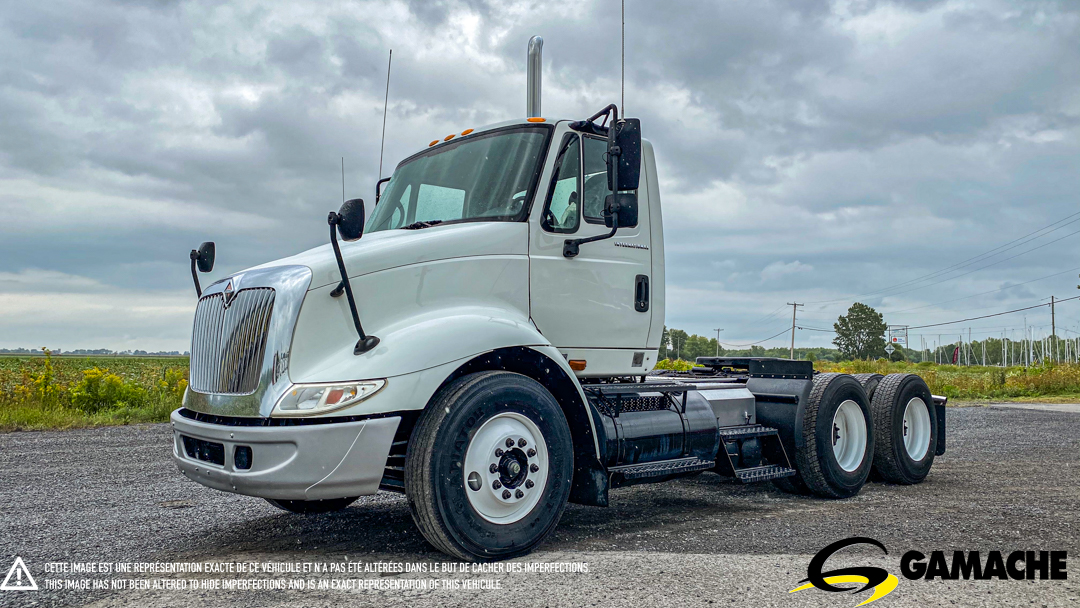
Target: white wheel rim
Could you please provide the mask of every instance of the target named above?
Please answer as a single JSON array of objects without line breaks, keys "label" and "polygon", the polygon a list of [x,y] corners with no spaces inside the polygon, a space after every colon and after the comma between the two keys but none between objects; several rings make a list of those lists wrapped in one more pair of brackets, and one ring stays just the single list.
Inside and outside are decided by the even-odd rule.
[{"label": "white wheel rim", "polygon": [[910,458],[917,462],[924,458],[929,448],[931,428],[931,421],[926,403],[920,398],[916,397],[911,399],[905,407],[902,432],[905,450]]},{"label": "white wheel rim", "polygon": [[469,503],[482,518],[496,524],[511,524],[524,518],[538,503],[545,489],[549,464],[548,450],[542,434],[536,424],[522,414],[505,412],[496,415],[484,423],[474,434],[466,451],[463,481]]},{"label": "white wheel rim", "polygon": [[857,470],[864,460],[867,444],[867,427],[865,418],[859,405],[854,400],[847,400],[841,403],[834,415],[832,429],[832,438],[833,452],[837,462],[844,471],[851,472]]}]

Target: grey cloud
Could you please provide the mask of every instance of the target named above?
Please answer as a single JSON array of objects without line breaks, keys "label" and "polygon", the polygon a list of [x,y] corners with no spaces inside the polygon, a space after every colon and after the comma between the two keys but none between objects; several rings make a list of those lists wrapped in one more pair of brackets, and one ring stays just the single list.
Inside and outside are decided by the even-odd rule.
[{"label": "grey cloud", "polygon": [[[395,48],[386,155],[388,168],[435,137],[523,113],[525,41],[536,32],[545,38],[545,114],[579,117],[618,97],[618,2],[438,2],[262,5],[192,2],[65,2],[13,5],[0,14],[0,216],[13,219],[0,242],[0,276],[36,275],[38,283],[20,282],[20,298],[37,289],[83,293],[60,276],[76,276],[102,287],[93,295],[157,293],[172,311],[127,333],[117,324],[83,334],[79,346],[113,346],[145,338],[144,347],[182,349],[188,320],[179,295],[190,290],[186,251],[204,239],[219,241],[220,274],[314,246],[325,240],[323,214],[340,200],[340,157],[345,156],[349,196],[369,196],[376,176],[387,48]],[[874,292],[962,260],[1073,212],[1080,183],[1080,15],[1073,3],[840,2],[818,3],[769,1],[710,4],[628,2],[627,108],[642,121],[659,159],[668,243],[669,323],[701,334],[722,321],[732,342],[753,340],[783,329],[783,318],[751,323],[790,298],[821,301]],[[948,300],[1049,274],[1080,254],[1076,240],[1067,240],[994,268],[917,291],[863,298],[887,312]],[[1075,286],[1064,276],[997,294],[896,315],[896,319],[948,319],[975,305],[1009,305]],[[145,202],[106,225],[96,220],[109,196]],[[847,306],[845,302],[807,306],[806,319],[826,324]],[[229,220],[167,224],[176,205]],[[75,222],[40,223],[60,199]],[[0,315],[0,342],[26,340],[34,328],[13,332]],[[25,183],[51,188],[46,195],[25,196]],[[823,334],[805,337],[808,343],[828,343]]]}]

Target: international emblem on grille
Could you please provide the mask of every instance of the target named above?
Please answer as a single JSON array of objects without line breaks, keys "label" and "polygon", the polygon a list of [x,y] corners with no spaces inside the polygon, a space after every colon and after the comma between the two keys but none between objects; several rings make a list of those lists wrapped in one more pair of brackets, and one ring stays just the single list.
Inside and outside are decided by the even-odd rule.
[{"label": "international emblem on grille", "polygon": [[195,316],[190,365],[191,389],[203,393],[228,394],[249,394],[255,391],[259,383],[276,292],[271,288],[257,288],[237,289],[238,281],[234,277],[222,292],[207,295],[200,299]]}]

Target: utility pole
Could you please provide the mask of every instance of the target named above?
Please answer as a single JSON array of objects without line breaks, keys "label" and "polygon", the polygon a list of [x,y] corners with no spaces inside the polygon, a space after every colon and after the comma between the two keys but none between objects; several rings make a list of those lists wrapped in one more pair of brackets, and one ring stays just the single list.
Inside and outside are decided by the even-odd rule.
[{"label": "utility pole", "polygon": [[720,332],[724,330],[721,328],[714,328],[714,329],[717,333],[716,343],[717,343],[716,353],[716,357],[719,357],[719,351],[720,341],[719,343]]},{"label": "utility pole", "polygon": [[796,314],[797,308],[804,305],[799,303],[794,302],[792,303],[786,303],[793,306],[793,315],[791,335],[790,359],[794,360],[794,349]]}]

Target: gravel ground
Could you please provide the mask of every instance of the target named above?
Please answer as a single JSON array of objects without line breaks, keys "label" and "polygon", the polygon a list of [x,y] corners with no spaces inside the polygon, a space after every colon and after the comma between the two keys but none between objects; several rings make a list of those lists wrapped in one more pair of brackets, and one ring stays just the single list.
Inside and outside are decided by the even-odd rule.
[{"label": "gravel ground", "polygon": [[[926,483],[906,488],[872,482],[854,499],[835,501],[787,496],[767,484],[743,486],[710,474],[668,483],[615,490],[608,510],[570,505],[555,533],[538,553],[518,562],[588,563],[588,573],[532,574],[517,573],[356,575],[335,577],[393,580],[428,577],[483,581],[502,586],[499,590],[369,591],[106,591],[80,590],[0,592],[0,605],[188,606],[195,602],[210,606],[340,605],[525,606],[673,606],[700,605],[853,606],[868,595],[829,594],[814,589],[787,595],[804,578],[811,555],[832,542],[851,536],[867,536],[884,542],[890,556],[850,549],[830,560],[828,565],[879,565],[899,576],[898,557],[908,550],[1066,550],[1075,555],[1080,546],[1080,449],[1080,408],[1034,409],[992,406],[949,409],[948,453],[938,459]],[[84,577],[45,573],[46,562],[387,562],[433,564],[444,562],[413,527],[403,497],[384,493],[364,498],[340,513],[304,517],[279,511],[258,499],[220,493],[186,481],[171,464],[171,430],[166,424],[79,431],[1,434],[0,444],[0,576],[18,554],[42,587],[45,580]],[[887,600],[891,605],[1063,605],[1080,603],[1076,574],[1068,581],[911,581],[904,579]],[[226,574],[223,579],[260,578]]]}]

